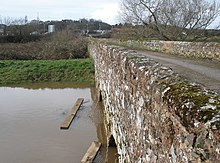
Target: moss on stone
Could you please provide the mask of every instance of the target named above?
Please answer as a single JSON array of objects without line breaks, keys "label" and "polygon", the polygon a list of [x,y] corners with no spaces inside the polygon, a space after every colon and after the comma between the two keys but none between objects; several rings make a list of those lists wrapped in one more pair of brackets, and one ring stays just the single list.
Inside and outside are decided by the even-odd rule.
[{"label": "moss on stone", "polygon": [[[182,121],[184,126],[188,127],[192,126],[193,128],[195,120],[197,120],[200,122],[206,123],[209,121],[213,120],[213,118],[219,115],[220,115],[220,102],[217,96],[209,92],[204,92],[204,91],[200,85],[195,85],[183,80],[179,80],[177,81],[171,83],[173,84],[167,84],[166,86],[170,88],[165,94],[164,98],[168,103],[168,105],[173,106],[175,106],[177,109],[174,110],[176,114],[180,117]],[[215,124],[218,130],[220,128],[220,124],[218,120]],[[216,102],[210,102],[210,99],[212,99]],[[211,125],[214,125],[214,123],[211,123]]]}]

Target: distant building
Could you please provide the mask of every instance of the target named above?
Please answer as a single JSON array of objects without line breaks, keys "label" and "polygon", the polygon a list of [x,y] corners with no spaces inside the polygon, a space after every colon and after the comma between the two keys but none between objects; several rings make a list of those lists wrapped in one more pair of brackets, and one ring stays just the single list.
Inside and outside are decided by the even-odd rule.
[{"label": "distant building", "polygon": [[31,35],[37,35],[41,34],[37,31],[34,31],[29,34]]},{"label": "distant building", "polygon": [[48,33],[52,33],[55,32],[55,25],[48,25]]}]

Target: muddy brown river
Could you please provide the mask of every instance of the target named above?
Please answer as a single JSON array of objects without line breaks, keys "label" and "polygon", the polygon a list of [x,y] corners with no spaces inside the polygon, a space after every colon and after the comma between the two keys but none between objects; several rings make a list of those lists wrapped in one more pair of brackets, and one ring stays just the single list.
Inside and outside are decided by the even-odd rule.
[{"label": "muddy brown river", "polygon": [[[106,139],[103,129],[103,116],[102,110],[98,107],[97,102],[93,101],[92,96],[93,89],[89,88],[64,88],[68,86],[61,88],[42,88],[38,87],[29,85],[28,88],[16,87],[0,87],[0,163],[79,163],[86,152],[92,141],[101,141],[104,145]],[[82,106],[75,117],[69,130],[60,130],[60,125],[64,120],[68,113],[71,109],[78,97],[83,97],[84,101]],[[106,151],[105,146],[103,146],[97,157],[96,162],[104,163]],[[110,155],[110,158],[108,158],[109,162],[114,162]]]}]

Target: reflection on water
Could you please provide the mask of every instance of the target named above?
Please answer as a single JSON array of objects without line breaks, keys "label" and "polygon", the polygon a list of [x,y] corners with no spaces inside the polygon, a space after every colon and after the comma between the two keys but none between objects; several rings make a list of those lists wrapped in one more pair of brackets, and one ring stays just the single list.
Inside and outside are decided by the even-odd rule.
[{"label": "reflection on water", "polygon": [[55,89],[72,88],[89,88],[94,86],[93,84],[89,83],[81,83],[65,82],[53,82],[47,83],[47,82],[45,83],[34,83],[20,84],[10,85],[10,87],[16,87],[14,88],[18,87],[30,89],[44,89],[46,88]]},{"label": "reflection on water", "polygon": [[[59,89],[36,89],[38,90],[20,88],[0,87],[0,162],[5,163],[79,163],[92,141],[97,140],[96,126],[94,118],[90,118],[91,116],[93,102],[91,98],[90,89],[75,89],[71,88]],[[63,121],[75,102],[80,97],[85,98],[85,101],[80,109],[69,130],[59,130],[60,125]],[[27,87],[31,89],[31,86]]]},{"label": "reflection on water", "polygon": [[93,163],[118,163],[118,158],[117,160],[118,154],[117,156],[117,151],[116,147],[108,147],[109,141],[108,143],[107,137],[108,133],[106,133],[107,124],[105,122],[104,107],[102,102],[97,102],[100,101],[96,98],[99,96],[95,96],[98,94],[96,89],[91,89],[93,101],[95,101],[92,106],[91,118],[96,125],[97,131],[97,135],[98,139],[102,144],[102,145],[99,152],[96,157]]}]

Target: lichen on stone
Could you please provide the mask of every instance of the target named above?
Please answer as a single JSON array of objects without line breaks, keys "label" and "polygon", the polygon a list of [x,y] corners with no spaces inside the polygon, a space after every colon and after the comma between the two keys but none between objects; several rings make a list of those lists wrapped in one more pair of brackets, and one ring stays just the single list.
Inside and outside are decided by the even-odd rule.
[{"label": "lichen on stone", "polygon": [[177,115],[181,117],[184,126],[188,127],[189,126],[193,127],[196,120],[203,123],[210,124],[206,126],[210,126],[215,125],[216,129],[220,129],[219,126],[220,118],[220,101],[217,95],[213,93],[206,90],[205,89],[205,88],[200,85],[193,83],[189,83],[188,81],[181,79],[180,79],[176,81],[175,80],[170,83],[166,83],[167,85],[166,89],[164,90],[163,97],[168,103],[169,105],[173,107],[175,105],[177,109],[175,110],[174,110]]},{"label": "lichen on stone", "polygon": [[90,51],[92,51],[92,55],[95,60],[97,85],[102,93],[103,101],[105,108],[107,123],[106,128],[113,134],[116,139],[117,149],[120,155],[119,161],[134,162],[140,161],[145,162],[199,162],[203,161],[212,162],[220,158],[219,139],[220,141],[220,100],[219,95],[206,89],[202,86],[197,84],[188,82],[169,68],[167,68],[149,58],[145,58],[137,53],[127,50],[122,50],[116,46],[110,46],[99,42],[90,47]]}]

